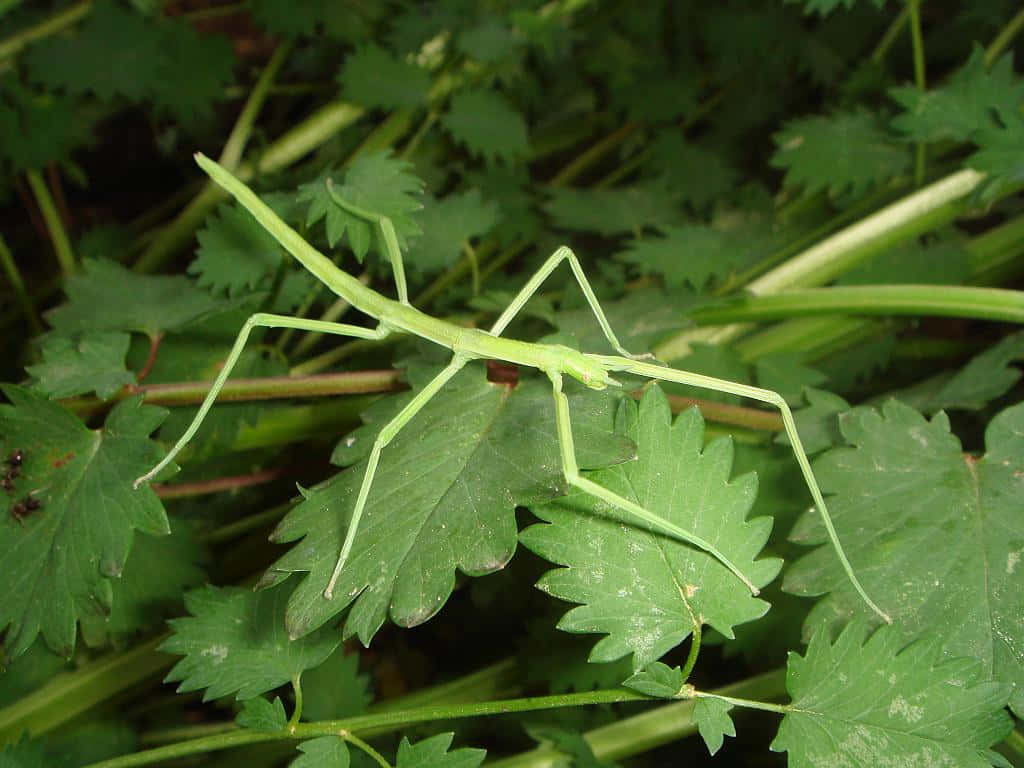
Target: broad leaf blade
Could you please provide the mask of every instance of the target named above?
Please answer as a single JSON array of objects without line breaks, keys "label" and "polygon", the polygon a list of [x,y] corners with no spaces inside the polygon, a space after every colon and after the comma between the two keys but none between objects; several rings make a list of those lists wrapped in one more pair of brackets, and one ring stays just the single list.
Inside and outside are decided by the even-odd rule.
[{"label": "broad leaf blade", "polygon": [[[980,459],[964,454],[943,413],[929,421],[912,409],[892,399],[879,411],[862,406],[840,417],[840,427],[848,446],[834,448],[816,461],[815,470],[823,490],[831,495],[829,506],[841,540],[868,593],[891,614],[905,642],[932,628],[945,627],[940,650],[948,657],[970,657],[980,660],[987,678],[1016,685],[1014,707],[1019,711],[1024,698],[1024,568],[1020,564],[1024,547],[1024,405],[1017,405],[996,415],[986,431],[987,453]],[[845,578],[830,548],[824,547],[800,559],[786,575],[785,589],[804,596],[828,593],[808,616],[805,631],[853,616],[872,618]],[[802,518],[793,535],[807,543],[819,544],[825,538],[815,515]]]},{"label": "broad leaf blade", "polygon": [[[113,600],[110,579],[120,576],[132,545],[135,530],[157,536],[169,533],[168,520],[160,500],[149,487],[132,490],[132,481],[159,460],[162,451],[147,437],[167,415],[163,409],[142,405],[139,398],[122,402],[111,411],[102,430],[90,430],[70,412],[19,387],[5,385],[1,388],[12,405],[0,405],[0,451],[5,456],[19,449],[25,457],[11,492],[0,494],[0,554],[7,576],[0,605],[0,627],[7,627],[6,648],[13,657],[24,651],[41,631],[49,646],[64,656],[74,649],[76,622],[83,614],[109,610]],[[12,513],[14,505],[29,497],[41,505],[19,522]]]},{"label": "broad leaf blade", "polygon": [[[364,461],[305,494],[306,500],[291,511],[278,527],[273,538],[281,543],[305,539],[270,568],[266,580],[273,581],[291,572],[309,572],[290,600],[287,621],[292,636],[304,636],[352,603],[344,636],[357,635],[367,645],[388,614],[397,625],[412,626],[425,622],[439,610],[453,588],[456,568],[470,575],[482,575],[503,568],[513,554],[516,538],[514,506],[552,498],[565,491],[548,382],[532,378],[523,380],[513,389],[487,382],[480,366],[469,366],[432,399],[383,452],[351,556],[337,584],[334,600],[325,600],[322,593],[334,565],[365,469]],[[572,397],[580,466],[603,466],[627,459],[633,451],[629,441],[611,434],[611,395],[585,390]],[[411,395],[394,398],[392,410],[374,410],[377,420],[389,419]],[[358,433],[356,439],[368,447],[380,421]]]},{"label": "broad leaf blade", "polygon": [[483,761],[486,755],[486,750],[473,748],[460,748],[449,752],[454,734],[450,732],[424,739],[414,744],[410,743],[407,737],[404,737],[399,745],[395,764],[396,768],[477,768]]},{"label": "broad leaf blade", "polygon": [[[598,632],[608,634],[596,644],[590,657],[594,661],[609,661],[632,653],[634,668],[639,669],[684,641],[698,624],[708,624],[729,638],[735,625],[761,617],[770,606],[752,595],[733,574],[704,551],[622,522],[609,505],[577,491],[556,504],[531,507],[547,524],[533,525],[521,534],[523,544],[544,558],[568,567],[547,572],[537,587],[561,599],[582,603],[564,616],[558,627],[569,632]],[[622,401],[617,419],[617,429],[637,442],[638,460],[589,474],[589,478],[718,547],[760,587],[776,576],[782,562],[772,558],[755,560],[770,533],[770,519],[745,520],[756,494],[756,477],[751,474],[729,481],[733,453],[729,440],[718,440],[703,448],[704,425],[698,409],[687,410],[673,423],[666,398],[656,386],[646,393],[638,409],[632,402]]]},{"label": "broad leaf blade", "polygon": [[917,642],[907,647],[899,626],[881,628],[865,641],[865,627],[857,622],[847,627],[833,645],[828,639],[828,631],[822,627],[812,638],[805,657],[790,654],[786,686],[793,700],[771,746],[774,751],[788,751],[790,767],[829,765],[940,765],[985,768],[993,763],[1006,764],[988,748],[1002,740],[1013,726],[1004,709],[1009,686],[981,681],[987,677],[979,664],[970,658],[939,662],[935,642]]},{"label": "broad leaf blade", "polygon": [[327,628],[298,640],[290,640],[284,626],[285,607],[292,585],[282,584],[273,588],[256,592],[236,587],[222,588],[207,586],[186,595],[186,605],[192,616],[170,621],[175,633],[161,645],[160,651],[185,655],[166,676],[165,682],[180,681],[179,692],[204,689],[204,701],[232,694],[243,701],[295,680],[306,670],[322,663],[339,644],[340,638],[335,630]]}]

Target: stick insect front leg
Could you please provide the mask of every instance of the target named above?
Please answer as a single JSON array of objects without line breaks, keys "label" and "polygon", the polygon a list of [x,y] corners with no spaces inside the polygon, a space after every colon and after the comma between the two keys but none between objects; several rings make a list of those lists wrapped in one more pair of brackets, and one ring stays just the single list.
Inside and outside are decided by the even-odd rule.
[{"label": "stick insect front leg", "polygon": [[867,594],[856,575],[842,546],[798,433],[792,413],[784,398],[776,392],[712,377],[621,357],[601,355],[586,355],[608,370],[630,372],[653,379],[674,382],[737,395],[769,404],[779,409],[785,430],[807,486],[824,523],[829,539],[848,578],[858,594],[875,614],[888,624],[892,623],[891,617],[879,607]]},{"label": "stick insect front leg", "polygon": [[499,336],[538,289],[543,282],[563,260],[567,260],[582,291],[605,336],[614,349],[629,359],[640,359],[654,357],[649,354],[635,355],[626,351],[617,338],[608,321],[584,272],[578,259],[572,250],[566,246],[560,246],[545,262],[530,279],[495,322],[489,331],[492,335]]},{"label": "stick insect front leg", "polygon": [[338,579],[350,553],[376,471],[381,451],[398,433],[456,373],[463,368],[471,358],[465,355],[456,353],[448,365],[420,390],[404,408],[384,426],[378,434],[372,447],[355,506],[352,513],[341,550],[333,571],[323,594],[326,599],[331,599]]},{"label": "stick insect front leg", "polygon": [[141,485],[150,481],[172,462],[175,457],[193,437],[213,404],[238,360],[252,330],[257,327],[287,328],[367,339],[382,339],[391,331],[383,324],[374,329],[351,325],[265,313],[256,313],[249,318],[238,335],[230,352],[199,409],[189,426],[168,454],[151,470],[134,481],[133,486],[136,490]]}]

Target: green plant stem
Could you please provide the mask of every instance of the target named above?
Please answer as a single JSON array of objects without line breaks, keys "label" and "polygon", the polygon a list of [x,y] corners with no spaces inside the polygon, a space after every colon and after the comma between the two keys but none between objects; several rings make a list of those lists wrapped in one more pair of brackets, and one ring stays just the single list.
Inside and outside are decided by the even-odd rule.
[{"label": "green plant stem", "polygon": [[[400,370],[377,370],[292,376],[234,379],[227,382],[218,397],[218,402],[317,397],[347,394],[360,394],[396,391],[402,388]],[[141,394],[147,404],[171,406],[200,404],[209,390],[211,382],[199,381],[144,385],[128,388],[105,402],[93,397],[70,398],[62,401],[65,406],[79,415],[88,416],[117,402]]]},{"label": "green plant stem", "polygon": [[75,270],[74,257],[69,239],[49,190],[40,173],[36,169],[26,171],[26,177],[42,215],[52,242],[63,276],[67,278],[73,274]]},{"label": "green plant stem", "polygon": [[[923,93],[926,89],[925,56],[920,13],[921,0],[909,0],[907,6],[909,11],[915,81],[916,88]],[[923,184],[925,176],[926,152],[925,142],[921,141],[915,144],[915,186],[919,187]]]},{"label": "green plant stem", "polygon": [[940,316],[1024,323],[1024,293],[1011,290],[962,286],[930,285],[907,285],[903,284],[836,287],[801,290],[756,296],[741,296],[713,305],[696,309],[689,314],[690,319],[701,325],[735,322],[773,320],[810,315],[831,314]]},{"label": "green plant stem", "polygon": [[701,646],[701,625],[700,621],[695,621],[693,627],[689,651],[687,659],[681,671],[682,680],[685,682],[688,678],[696,664]]},{"label": "green plant stem", "polygon": [[288,722],[288,727],[294,727],[300,722],[303,706],[303,697],[301,683],[301,675],[296,675],[291,682],[294,694],[295,704],[292,714]]},{"label": "green plant stem", "polygon": [[[857,264],[899,243],[951,221],[967,209],[965,198],[984,178],[983,174],[967,169],[952,174],[926,187],[839,231],[753,281],[746,288],[754,295],[766,295],[790,289],[821,286]],[[733,340],[747,330],[750,326],[735,324],[718,328],[704,328],[677,334],[656,346],[653,351],[661,360],[670,361],[685,356],[693,342],[720,343]]]},{"label": "green plant stem", "polygon": [[345,741],[355,745],[383,768],[391,768],[390,763],[378,752],[369,744],[348,731],[342,731],[339,735]]},{"label": "green plant stem", "polygon": [[882,37],[870,56],[870,61],[877,64],[881,64],[884,59],[902,31],[904,25],[908,22],[910,13],[909,6],[905,4],[898,14],[889,25]]},{"label": "green plant stem", "polygon": [[257,118],[269,94],[270,88],[292,47],[291,42],[282,42],[276,49],[261,73],[233,126],[219,158],[221,164],[233,171],[237,169],[246,145],[252,133]]},{"label": "green plant stem", "polygon": [[92,5],[92,0],[85,0],[62,10],[36,25],[15,34],[0,43],[0,60],[13,56],[30,43],[57,33],[73,25],[90,12]]},{"label": "green plant stem", "polygon": [[[362,117],[365,112],[364,108],[341,101],[334,101],[324,106],[270,144],[260,156],[257,164],[241,163],[236,174],[243,180],[248,180],[259,174],[272,173],[286,167],[325,142]],[[228,196],[208,180],[200,192],[178,215],[172,222],[160,230],[139,258],[134,267],[138,272],[154,272],[189,242],[194,232],[213,208]]]},{"label": "green plant stem", "polygon": [[161,636],[145,642],[127,651],[112,652],[87,663],[76,669],[56,675],[49,682],[0,711],[0,742],[16,739],[24,732],[34,735],[44,733],[122,692],[132,686],[153,676],[173,663],[174,657],[155,652],[166,636]]},{"label": "green plant stem", "polygon": [[781,714],[786,714],[794,710],[786,705],[779,705],[758,701],[707,692],[695,691],[693,694],[694,698],[700,698],[717,699],[738,707]]},{"label": "green plant stem", "polygon": [[[583,735],[598,761],[620,760],[640,754],[696,733],[697,725],[693,718],[694,700],[684,700],[660,706],[589,731]],[[778,669],[713,691],[719,695],[735,695],[765,700],[777,699],[785,694],[785,670]],[[487,763],[487,768],[560,768],[566,765],[567,756],[551,746],[543,746],[518,755]]]},{"label": "green plant stem", "polygon": [[30,297],[25,287],[21,274],[4,238],[0,234],[0,265],[17,298],[23,313],[33,333],[38,334],[43,331],[43,327]]},{"label": "green plant stem", "polygon": [[268,483],[286,475],[288,468],[282,466],[248,474],[218,477],[213,479],[186,483],[160,484],[154,484],[152,487],[157,496],[163,500],[194,497],[227,491],[235,491],[245,488]]},{"label": "green plant stem", "polygon": [[1024,735],[1019,728],[1014,728],[1004,740],[1003,744],[1021,758],[1024,759]]},{"label": "green plant stem", "polygon": [[992,41],[986,49],[984,59],[986,67],[991,67],[995,61],[1010,44],[1018,33],[1019,34],[1024,27],[1024,8],[1022,8]]}]

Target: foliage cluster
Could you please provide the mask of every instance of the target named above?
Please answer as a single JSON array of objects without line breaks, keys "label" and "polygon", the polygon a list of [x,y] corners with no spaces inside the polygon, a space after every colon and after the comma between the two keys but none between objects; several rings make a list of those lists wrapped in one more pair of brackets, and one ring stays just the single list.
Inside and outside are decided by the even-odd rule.
[{"label": "foliage cluster", "polygon": [[[991,766],[1024,761],[1024,406],[1022,399],[1024,238],[1024,78],[1013,63],[1024,14],[1013,0],[767,0],[618,2],[614,0],[320,0],[7,2],[0,2],[0,315],[3,330],[0,525],[0,765],[16,768],[198,764],[273,768],[676,765],[682,763]],[[341,268],[389,296],[395,294],[379,231],[329,193],[393,221],[417,308],[466,326],[487,327],[557,245],[573,246],[623,345],[684,369],[778,391],[789,404],[855,571],[894,622],[882,626],[847,583],[775,414],[728,394],[686,387],[567,388],[580,466],[588,477],[727,549],[763,590],[756,598],[707,554],[622,521],[588,497],[566,491],[548,382],[536,372],[481,362],[462,370],[387,447],[336,600],[322,598],[375,435],[444,364],[444,350],[408,337],[352,342],[292,329],[255,332],[234,376],[189,449],[152,487],[132,488],[185,429],[247,316],[261,310],[372,326],[304,272],[254,220],[202,176],[190,159],[196,149],[218,158]],[[611,351],[568,268],[556,270],[505,335],[601,353]]]}]

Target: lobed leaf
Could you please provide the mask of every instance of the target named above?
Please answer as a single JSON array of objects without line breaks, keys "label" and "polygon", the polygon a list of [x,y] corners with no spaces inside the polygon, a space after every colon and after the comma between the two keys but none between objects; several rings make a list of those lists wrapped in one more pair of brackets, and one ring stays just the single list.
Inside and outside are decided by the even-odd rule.
[{"label": "lobed leaf", "polygon": [[[698,625],[708,624],[729,638],[734,625],[759,618],[768,610],[768,604],[751,596],[746,586],[712,556],[689,545],[647,531],[644,527],[621,522],[624,516],[604,502],[577,490],[557,503],[530,507],[545,523],[532,526],[520,534],[522,543],[541,557],[565,567],[547,572],[536,586],[557,598],[581,604],[564,615],[558,628],[571,632],[604,633],[589,657],[594,661],[609,661],[632,653],[634,670],[645,666],[684,641]],[[658,387],[650,387],[638,407],[630,401],[621,402],[615,428],[637,442],[638,460],[588,474],[589,479],[710,542],[740,567],[756,586],[766,585],[778,573],[782,561],[772,558],[755,560],[772,527],[768,517],[745,521],[756,492],[756,478],[752,473],[730,482],[731,442],[720,438],[703,449],[704,423],[697,408],[686,411],[673,424],[666,397]]]},{"label": "lobed leaf", "polygon": [[215,295],[223,293],[233,297],[254,290],[266,279],[274,275],[284,257],[284,252],[271,235],[245,210],[236,204],[221,206],[216,213],[208,217],[203,228],[196,235],[199,245],[195,258],[188,268],[189,274],[198,275],[197,284]]},{"label": "lobed leaf", "polygon": [[95,392],[100,399],[107,399],[124,387],[135,383],[135,376],[125,368],[124,360],[130,343],[130,334],[113,331],[85,332],[75,339],[60,335],[51,335],[44,337],[41,351],[43,361],[34,365],[26,366],[26,372],[36,379],[31,389],[52,398],[63,398]]},{"label": "lobed leaf", "polygon": [[350,764],[350,756],[346,742],[338,736],[325,736],[301,742],[297,748],[303,754],[290,763],[290,768],[348,768]]},{"label": "lobed leaf", "polygon": [[472,155],[483,157],[489,164],[499,160],[510,162],[524,158],[529,151],[526,121],[503,97],[492,91],[472,88],[459,91],[452,97],[448,111],[441,117],[441,123],[456,142],[464,145]]},{"label": "lobed leaf", "polygon": [[460,748],[449,752],[454,734],[450,732],[426,738],[414,744],[410,743],[407,737],[403,737],[398,747],[395,768],[478,768],[486,756],[486,750],[473,748]]},{"label": "lobed leaf", "polygon": [[347,56],[338,78],[344,97],[358,104],[386,109],[413,108],[424,103],[431,84],[430,75],[423,69],[410,61],[401,59],[371,43],[365,44]]}]

